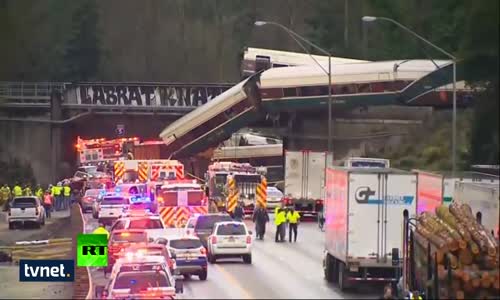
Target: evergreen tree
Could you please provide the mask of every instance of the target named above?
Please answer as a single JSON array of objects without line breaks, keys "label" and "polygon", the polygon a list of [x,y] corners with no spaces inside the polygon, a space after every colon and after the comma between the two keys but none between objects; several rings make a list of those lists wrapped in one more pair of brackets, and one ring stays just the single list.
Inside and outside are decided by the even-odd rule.
[{"label": "evergreen tree", "polygon": [[98,74],[101,52],[98,35],[99,33],[98,26],[99,16],[97,8],[97,4],[95,0],[82,0],[76,9],[73,14],[71,30],[71,36],[67,42],[64,59],[66,70],[61,80],[69,81],[88,81],[94,78]]}]

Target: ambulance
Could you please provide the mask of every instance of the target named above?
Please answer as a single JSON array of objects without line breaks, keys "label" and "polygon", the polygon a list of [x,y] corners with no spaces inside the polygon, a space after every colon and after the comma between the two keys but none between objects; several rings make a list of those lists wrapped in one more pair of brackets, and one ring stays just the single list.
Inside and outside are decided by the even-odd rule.
[{"label": "ambulance", "polygon": [[200,184],[197,183],[196,180],[171,180],[165,182],[157,194],[156,198],[158,205],[158,211],[164,223],[167,227],[171,227],[182,228],[190,217],[197,214],[208,214],[208,200]]},{"label": "ambulance", "polygon": [[184,168],[183,164],[176,160],[121,160],[114,162],[113,170],[114,183],[124,183],[145,182],[184,179]]}]

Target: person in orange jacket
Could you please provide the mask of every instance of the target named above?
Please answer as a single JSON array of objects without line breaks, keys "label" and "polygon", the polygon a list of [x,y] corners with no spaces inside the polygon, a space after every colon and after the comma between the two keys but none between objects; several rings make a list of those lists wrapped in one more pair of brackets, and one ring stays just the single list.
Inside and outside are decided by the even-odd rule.
[{"label": "person in orange jacket", "polygon": [[43,197],[43,205],[45,209],[46,218],[50,218],[51,216],[51,212],[53,204],[53,198],[50,190],[46,190]]}]

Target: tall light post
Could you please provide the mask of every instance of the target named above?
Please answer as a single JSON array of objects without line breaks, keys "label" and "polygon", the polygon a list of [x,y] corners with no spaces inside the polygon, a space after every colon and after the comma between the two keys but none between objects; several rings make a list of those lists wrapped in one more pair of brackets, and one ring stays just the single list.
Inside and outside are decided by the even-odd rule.
[{"label": "tall light post", "polygon": [[389,22],[399,27],[408,33],[409,33],[418,39],[422,41],[428,45],[439,51],[451,59],[453,63],[453,103],[452,126],[452,176],[455,176],[456,170],[456,144],[457,140],[456,133],[457,108],[456,93],[456,57],[448,52],[429,41],[407,27],[396,21],[392,19],[384,17],[368,16],[363,16],[362,19],[363,22],[372,22],[380,20]]},{"label": "tall light post", "polygon": [[[328,151],[332,157],[333,161],[332,140],[332,106],[333,102],[331,89],[332,85],[331,59],[332,55],[327,51],[310,41],[283,25],[275,22],[261,21],[257,21],[254,23],[256,27],[257,26],[271,25],[276,26],[282,29],[288,33],[292,38],[312,59],[328,76],[328,86],[329,84],[328,93]],[[299,40],[300,40],[306,43],[324,54],[328,56],[328,70],[325,70],[323,66],[315,59],[307,49]]]}]

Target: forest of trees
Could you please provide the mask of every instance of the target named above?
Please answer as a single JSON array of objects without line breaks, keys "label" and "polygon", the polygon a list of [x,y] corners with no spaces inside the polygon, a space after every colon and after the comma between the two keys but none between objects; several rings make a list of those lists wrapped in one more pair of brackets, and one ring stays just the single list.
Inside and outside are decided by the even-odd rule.
[{"label": "forest of trees", "polygon": [[253,46],[296,51],[300,49],[283,31],[270,27],[254,27],[254,20],[270,20],[278,22],[306,36],[338,56],[375,60],[417,58],[445,58],[440,54],[389,23],[381,22],[362,24],[361,19],[363,15],[385,16],[398,20],[464,61],[466,66],[465,74],[468,81],[484,88],[476,106],[470,143],[469,160],[478,163],[498,163],[499,144],[498,131],[498,50],[499,0],[470,1],[464,0],[246,0],[109,0],[105,1],[89,0],[60,1],[56,0],[0,0],[0,81],[137,81],[234,82],[239,79],[239,59],[244,46]]}]

